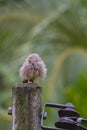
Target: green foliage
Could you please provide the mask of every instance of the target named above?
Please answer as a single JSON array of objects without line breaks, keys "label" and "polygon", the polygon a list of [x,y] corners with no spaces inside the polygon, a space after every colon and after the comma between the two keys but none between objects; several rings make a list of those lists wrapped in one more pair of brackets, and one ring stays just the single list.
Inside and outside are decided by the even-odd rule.
[{"label": "green foliage", "polygon": [[[12,105],[11,98],[11,89],[12,85],[16,82],[21,82],[20,78],[18,77],[18,73],[19,69],[27,55],[34,52],[39,53],[42,58],[43,58],[48,70],[47,77],[44,82],[40,82],[41,86],[43,86],[42,99],[42,106],[44,102],[51,101],[60,103],[64,103],[67,101],[72,102],[81,113],[82,116],[86,117],[87,115],[86,108],[87,110],[86,101],[86,95],[87,75],[84,76],[84,74],[78,79],[79,75],[87,70],[87,51],[86,53],[87,45],[87,0],[58,0],[38,0],[40,1],[32,0],[1,0],[0,3],[0,61],[0,96],[1,94],[0,103],[0,116],[6,121],[12,121],[6,114],[6,109],[7,111],[8,106]],[[52,123],[55,118],[54,111],[48,110],[50,116],[49,118]],[[5,129],[5,127],[0,124],[0,129],[7,130],[7,125]],[[11,129],[11,124],[10,126],[8,129]],[[0,118],[0,123],[2,123]],[[4,112],[1,110],[4,109]]]},{"label": "green foliage", "polygon": [[83,74],[80,76],[79,77],[76,83],[76,84],[73,85],[68,87],[66,92],[67,94],[68,101],[73,103],[76,107],[76,108],[81,114],[81,116],[87,118],[87,111],[86,113],[87,105],[87,93],[86,95],[87,91],[87,74]]}]

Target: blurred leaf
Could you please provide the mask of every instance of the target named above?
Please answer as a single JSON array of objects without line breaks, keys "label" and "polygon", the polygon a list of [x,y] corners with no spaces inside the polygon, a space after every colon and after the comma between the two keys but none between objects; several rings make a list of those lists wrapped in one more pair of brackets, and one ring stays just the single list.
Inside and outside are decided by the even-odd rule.
[{"label": "blurred leaf", "polygon": [[77,81],[75,85],[69,86],[67,89],[67,93],[68,101],[73,103],[76,107],[76,109],[82,114],[80,115],[86,118],[87,116],[87,111],[86,113],[87,106],[87,102],[86,104],[87,100],[86,102],[87,96],[86,92],[87,94],[87,75],[86,74],[82,74]]}]

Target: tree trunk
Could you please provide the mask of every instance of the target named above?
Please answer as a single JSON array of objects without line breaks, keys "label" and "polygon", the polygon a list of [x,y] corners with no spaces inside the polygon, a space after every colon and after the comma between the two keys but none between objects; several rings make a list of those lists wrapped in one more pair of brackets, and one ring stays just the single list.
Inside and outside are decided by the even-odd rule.
[{"label": "tree trunk", "polygon": [[38,86],[40,85],[33,83],[19,83],[15,85],[14,86],[12,90],[13,102],[12,113],[13,119],[12,130],[40,130],[40,125],[41,109],[41,87]]}]

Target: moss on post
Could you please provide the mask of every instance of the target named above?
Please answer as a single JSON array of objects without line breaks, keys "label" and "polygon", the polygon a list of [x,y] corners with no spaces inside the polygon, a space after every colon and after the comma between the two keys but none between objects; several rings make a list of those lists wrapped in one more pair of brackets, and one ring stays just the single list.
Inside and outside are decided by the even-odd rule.
[{"label": "moss on post", "polygon": [[12,90],[13,102],[13,106],[12,113],[13,119],[12,130],[40,130],[40,124],[41,108],[41,87],[38,86],[40,85],[33,83],[21,83],[14,85],[14,86]]}]

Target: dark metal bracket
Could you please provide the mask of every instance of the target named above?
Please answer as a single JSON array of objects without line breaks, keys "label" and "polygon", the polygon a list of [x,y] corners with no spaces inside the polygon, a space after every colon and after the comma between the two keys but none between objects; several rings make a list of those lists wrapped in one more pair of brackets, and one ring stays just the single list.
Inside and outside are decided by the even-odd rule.
[{"label": "dark metal bracket", "polygon": [[[52,127],[48,126],[44,126],[43,123],[45,118],[46,120],[47,113],[46,115],[45,109],[46,111],[46,107],[61,108],[59,109],[70,108],[75,108],[75,106],[74,106],[70,103],[69,103],[65,105],[61,104],[51,103],[47,102],[49,103],[45,103],[43,108],[41,120],[41,128],[44,130],[60,130],[60,128]],[[62,130],[64,130],[63,128]]]},{"label": "dark metal bracket", "polygon": [[[67,130],[65,129],[70,130],[70,129],[75,130],[87,130],[87,128],[86,128],[79,124],[87,124],[87,119],[82,118],[78,117],[78,115],[79,113],[73,109],[75,109],[75,106],[73,104],[69,103],[65,104],[66,105],[62,104],[51,103],[47,102],[49,103],[45,103],[43,109],[41,119],[41,126],[42,130],[61,130],[59,129],[63,130]],[[60,121],[58,123],[61,123],[59,124],[63,126],[65,125],[66,126],[62,128],[59,128],[55,126],[53,127],[43,125],[44,123],[44,119],[46,119],[47,115],[46,111],[46,107],[50,107],[62,109],[58,111],[62,112],[61,111],[61,110],[72,110],[76,113],[75,114],[77,113],[77,117],[66,117],[68,116],[64,117],[60,117]],[[69,128],[66,127],[67,125],[68,123]],[[57,124],[57,122],[55,123],[56,124]],[[68,111],[64,111],[66,112]],[[63,114],[65,114],[64,112]]]}]

